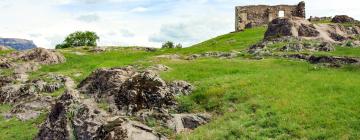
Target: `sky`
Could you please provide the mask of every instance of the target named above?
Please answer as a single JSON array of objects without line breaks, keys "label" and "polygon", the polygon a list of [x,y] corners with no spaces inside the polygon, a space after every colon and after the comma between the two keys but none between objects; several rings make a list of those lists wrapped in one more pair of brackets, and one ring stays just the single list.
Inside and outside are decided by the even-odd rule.
[{"label": "sky", "polygon": [[[98,44],[101,46],[133,46],[160,47],[163,42],[168,41],[172,41],[176,43],[180,43],[186,46],[192,45],[216,36],[228,33],[234,30],[234,7],[242,5],[266,4],[270,5],[285,4],[297,4],[299,0],[0,0],[0,37],[7,38],[20,38],[33,40],[38,47],[49,48],[54,48],[55,45],[61,43],[67,35],[75,31],[95,31],[100,37]],[[360,20],[360,0],[305,0],[307,16],[330,16],[342,14],[346,14]]]}]

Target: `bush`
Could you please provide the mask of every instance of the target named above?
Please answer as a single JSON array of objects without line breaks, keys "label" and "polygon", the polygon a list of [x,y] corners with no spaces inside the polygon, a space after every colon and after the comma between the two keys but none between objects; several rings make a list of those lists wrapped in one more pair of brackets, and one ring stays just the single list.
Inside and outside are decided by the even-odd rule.
[{"label": "bush", "polygon": [[180,43],[176,45],[175,48],[182,48],[182,43],[181,45]]},{"label": "bush", "polygon": [[165,42],[162,46],[162,48],[174,48],[174,43],[170,41]]},{"label": "bush", "polygon": [[174,43],[170,41],[165,42],[162,46],[162,48],[171,48],[169,49],[176,48],[182,48],[182,44],[178,43],[177,45],[174,45]]},{"label": "bush", "polygon": [[88,46],[97,46],[97,40],[99,40],[99,39],[98,35],[94,32],[88,31],[80,32],[82,31],[77,31],[67,36],[62,44],[60,44],[56,45],[56,49],[67,48],[71,47]]}]

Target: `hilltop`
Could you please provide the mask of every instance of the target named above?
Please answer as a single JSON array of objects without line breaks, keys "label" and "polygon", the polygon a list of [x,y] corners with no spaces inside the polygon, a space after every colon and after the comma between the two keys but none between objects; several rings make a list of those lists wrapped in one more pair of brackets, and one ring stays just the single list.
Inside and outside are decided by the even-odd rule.
[{"label": "hilltop", "polygon": [[[284,30],[276,30],[264,40],[268,28],[261,26],[238,32],[226,34],[203,42],[187,48],[161,49],[151,50],[139,47],[112,47],[101,49],[89,47],[67,48],[54,51],[42,49],[31,50],[26,52],[4,52],[1,61],[1,78],[0,111],[5,117],[0,118],[0,139],[18,139],[49,138],[54,135],[60,138],[72,138],[85,139],[91,137],[101,139],[107,138],[114,139],[118,136],[122,138],[130,134],[144,134],[145,138],[172,139],[356,139],[360,138],[359,117],[360,90],[359,63],[360,53],[358,33],[350,36],[343,35],[346,39],[336,42],[328,42],[316,38],[306,39],[293,35],[278,34],[275,32]],[[323,23],[314,22],[305,27],[306,35],[314,27],[322,26]],[[288,22],[275,22],[277,29],[286,26]],[[337,26],[346,28],[351,26],[333,23]],[[13,56],[12,60],[6,60],[4,56]],[[15,71],[22,68],[27,71]],[[20,89],[27,92],[16,92]],[[119,118],[115,116],[127,116]]]},{"label": "hilltop", "polygon": [[3,46],[9,47],[17,50],[26,50],[38,47],[34,44],[34,42],[33,41],[24,39],[12,38],[0,38],[0,45]]}]

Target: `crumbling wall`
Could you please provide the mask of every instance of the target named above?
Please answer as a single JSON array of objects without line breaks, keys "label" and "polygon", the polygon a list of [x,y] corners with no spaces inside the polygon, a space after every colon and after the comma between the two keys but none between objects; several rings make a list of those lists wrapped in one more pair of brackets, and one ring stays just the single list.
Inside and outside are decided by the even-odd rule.
[{"label": "crumbling wall", "polygon": [[241,31],[245,29],[246,28],[253,28],[251,27],[267,24],[274,19],[279,17],[279,12],[283,10],[284,16],[283,14],[284,18],[298,17],[305,18],[305,2],[301,2],[297,5],[278,5],[274,6],[262,5],[238,6],[235,9],[235,14],[236,12],[235,19],[236,19],[235,24],[235,30],[237,31]]}]

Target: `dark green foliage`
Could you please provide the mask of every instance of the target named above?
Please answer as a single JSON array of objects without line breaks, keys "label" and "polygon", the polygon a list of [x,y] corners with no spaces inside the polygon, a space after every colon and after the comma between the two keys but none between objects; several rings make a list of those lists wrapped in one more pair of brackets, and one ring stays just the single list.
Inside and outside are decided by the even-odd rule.
[{"label": "dark green foliage", "polygon": [[174,48],[175,46],[173,42],[169,41],[165,42],[162,46],[162,48]]},{"label": "dark green foliage", "polygon": [[182,44],[178,43],[175,47],[176,48],[182,48],[183,47]]},{"label": "dark green foliage", "polygon": [[67,48],[71,47],[88,46],[97,46],[97,40],[99,40],[99,36],[94,32],[88,31],[80,32],[82,31],[77,31],[67,36],[62,44],[58,44],[56,47],[56,49]]}]

